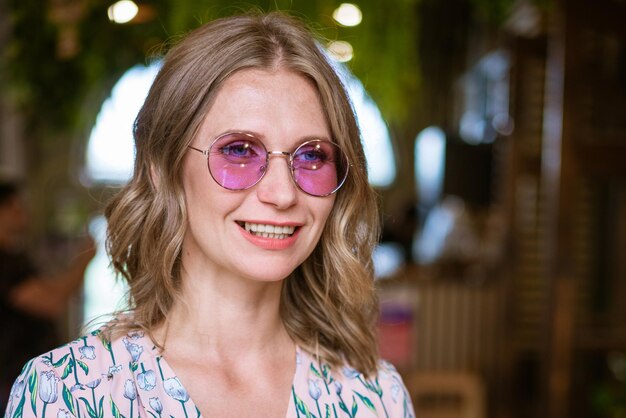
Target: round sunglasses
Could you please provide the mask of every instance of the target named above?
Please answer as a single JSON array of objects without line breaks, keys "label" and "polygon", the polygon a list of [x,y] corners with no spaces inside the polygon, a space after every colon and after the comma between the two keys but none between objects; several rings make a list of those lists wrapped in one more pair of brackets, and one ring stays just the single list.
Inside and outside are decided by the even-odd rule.
[{"label": "round sunglasses", "polygon": [[188,147],[206,156],[209,171],[213,179],[223,188],[236,191],[251,188],[261,180],[267,171],[270,157],[286,157],[288,162],[292,179],[298,188],[309,195],[320,197],[328,196],[336,192],[345,183],[350,165],[346,155],[338,145],[330,141],[315,139],[306,141],[298,146],[293,152],[277,151],[268,151],[261,140],[252,134],[239,132],[230,132],[218,136],[212,143],[208,149],[204,150],[192,146]]}]

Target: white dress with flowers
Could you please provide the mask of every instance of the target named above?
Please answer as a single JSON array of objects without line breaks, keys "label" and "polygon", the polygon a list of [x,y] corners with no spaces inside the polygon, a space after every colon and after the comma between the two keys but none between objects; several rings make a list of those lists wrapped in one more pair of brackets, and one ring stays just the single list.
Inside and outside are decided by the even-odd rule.
[{"label": "white dress with flowers", "polygon": [[[5,418],[32,417],[75,418],[134,417],[156,418],[165,417],[202,417],[200,412],[175,374],[149,338],[141,332],[136,332],[110,342],[103,337],[99,330],[40,356],[27,363],[12,387]],[[320,365],[311,355],[297,347],[296,354],[296,365],[287,417],[305,418],[374,417],[401,418],[414,416],[410,398],[398,373],[391,364],[381,361],[377,377],[368,379],[355,370],[346,366],[333,371],[325,364]]]}]

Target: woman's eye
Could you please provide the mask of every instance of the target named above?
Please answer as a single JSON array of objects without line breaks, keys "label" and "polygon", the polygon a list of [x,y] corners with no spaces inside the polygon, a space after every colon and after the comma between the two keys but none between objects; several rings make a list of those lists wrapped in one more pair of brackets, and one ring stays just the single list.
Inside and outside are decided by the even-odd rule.
[{"label": "woman's eye", "polygon": [[326,160],[326,156],[323,152],[315,150],[311,150],[304,153],[303,152],[303,157],[305,161],[314,162],[318,161],[322,162]]},{"label": "woman's eye", "polygon": [[236,157],[250,157],[256,154],[253,148],[250,143],[246,142],[236,143],[226,145],[220,148],[221,154]]},{"label": "woman's eye", "polygon": [[327,161],[328,157],[326,153],[321,149],[317,148],[313,148],[311,149],[302,150],[296,155],[295,159],[303,163],[322,163]]}]

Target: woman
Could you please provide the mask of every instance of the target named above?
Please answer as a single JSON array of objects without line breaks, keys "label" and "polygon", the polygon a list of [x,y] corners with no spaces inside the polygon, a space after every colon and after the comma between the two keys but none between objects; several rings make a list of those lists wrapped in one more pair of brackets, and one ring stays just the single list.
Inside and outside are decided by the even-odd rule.
[{"label": "woman", "polygon": [[130,310],[104,328],[27,363],[12,392],[8,415],[80,417],[120,416],[291,417],[401,417],[413,415],[409,397],[394,367],[377,359],[374,326],[377,309],[372,276],[371,252],[378,234],[375,196],[368,185],[363,152],[356,122],[343,87],[309,32],[294,19],[279,14],[240,16],[215,21],[193,32],[167,54],[135,125],[136,163],[133,178],[108,206],[108,248],[115,268],[129,283]]}]

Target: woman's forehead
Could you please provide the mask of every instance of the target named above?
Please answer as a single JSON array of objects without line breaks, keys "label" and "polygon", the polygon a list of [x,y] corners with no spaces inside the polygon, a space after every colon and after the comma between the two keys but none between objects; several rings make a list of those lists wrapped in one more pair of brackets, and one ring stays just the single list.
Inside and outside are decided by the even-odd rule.
[{"label": "woman's forehead", "polygon": [[303,138],[318,137],[330,140],[331,135],[327,121],[327,116],[322,105],[315,85],[305,77],[298,73],[286,70],[272,71],[256,69],[246,69],[235,73],[224,82],[214,98],[204,117],[199,134],[207,146],[206,141],[227,132],[238,131],[250,132],[261,138],[266,137],[288,137]]}]

